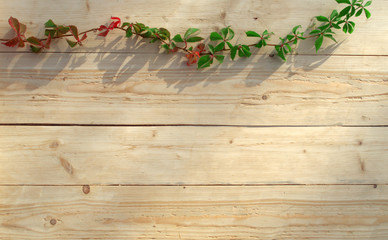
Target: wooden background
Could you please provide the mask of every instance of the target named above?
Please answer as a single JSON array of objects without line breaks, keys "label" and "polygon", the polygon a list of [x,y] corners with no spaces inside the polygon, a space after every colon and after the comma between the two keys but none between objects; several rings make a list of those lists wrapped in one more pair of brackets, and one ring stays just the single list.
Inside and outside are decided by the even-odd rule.
[{"label": "wooden background", "polygon": [[[275,57],[268,56],[272,49],[256,51],[251,59],[231,61],[204,71],[186,66],[181,55],[161,55],[156,46],[136,40],[126,40],[121,32],[111,32],[106,39],[90,34],[85,47],[69,49],[65,43],[56,41],[48,53],[36,55],[23,50],[0,47],[0,239],[222,239],[388,239],[388,4],[388,0],[375,0],[371,6],[372,18],[367,22],[364,17],[357,19],[355,32],[351,35],[337,33],[338,45],[325,41],[324,50],[316,54],[311,40],[304,41],[286,63]],[[302,24],[304,30],[315,15],[328,15],[337,5],[335,1],[297,0],[215,0],[145,0],[141,1],[71,0],[24,0],[10,1],[0,0],[0,38],[12,37],[7,21],[10,15],[28,25],[28,34],[41,36],[44,32],[43,23],[51,18],[58,24],[77,24],[81,31],[108,23],[110,16],[117,16],[126,21],[139,21],[151,26],[168,28],[174,33],[183,33],[189,27],[201,27],[203,36],[230,24],[236,32],[236,41],[249,43],[243,31],[269,29],[277,34],[273,41],[284,35],[295,25]]]}]

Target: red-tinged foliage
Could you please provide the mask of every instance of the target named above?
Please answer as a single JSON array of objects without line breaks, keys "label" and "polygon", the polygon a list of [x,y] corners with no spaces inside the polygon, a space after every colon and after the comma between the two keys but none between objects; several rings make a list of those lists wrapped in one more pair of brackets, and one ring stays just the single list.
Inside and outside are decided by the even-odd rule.
[{"label": "red-tinged foliage", "polygon": [[187,64],[189,66],[197,62],[200,57],[201,53],[207,51],[205,50],[205,46],[202,42],[201,44],[198,44],[195,49],[192,53],[186,54],[186,58],[188,59]]},{"label": "red-tinged foliage", "polygon": [[108,27],[102,24],[98,30],[99,31],[103,31],[97,35],[99,36],[106,37],[109,32],[110,31],[114,29],[120,27],[121,23],[121,19],[117,17],[111,17],[112,20],[116,20],[112,22],[111,22]]},{"label": "red-tinged foliage", "polygon": [[71,33],[79,45],[82,45],[82,41],[83,41],[87,38],[87,34],[85,32],[83,35],[80,40],[78,33],[78,29],[77,27],[73,25],[69,25],[68,27],[69,27]]},{"label": "red-tinged foliage", "polygon": [[14,30],[17,35],[16,37],[4,43],[1,43],[9,47],[13,47],[17,46],[19,47],[23,47],[25,46],[24,39],[25,41],[25,37],[24,35],[26,31],[26,25],[22,24],[17,20],[19,19],[14,18],[11,16],[8,21],[10,26]]}]

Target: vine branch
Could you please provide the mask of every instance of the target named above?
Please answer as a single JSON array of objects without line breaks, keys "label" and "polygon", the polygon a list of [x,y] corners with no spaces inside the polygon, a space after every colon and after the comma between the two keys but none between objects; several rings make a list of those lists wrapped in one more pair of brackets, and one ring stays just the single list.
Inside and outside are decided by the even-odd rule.
[{"label": "vine branch", "polygon": [[[268,43],[269,39],[275,33],[265,30],[260,34],[254,31],[247,31],[245,36],[259,39],[256,43],[247,45],[245,44],[232,44],[231,41],[234,37],[235,33],[230,26],[222,29],[218,32],[211,32],[209,39],[214,44],[204,43],[204,38],[199,36],[200,30],[196,28],[189,28],[184,35],[176,34],[173,38],[167,29],[163,28],[152,28],[147,26],[142,23],[131,23],[127,22],[121,23],[121,19],[117,17],[111,17],[112,21],[108,26],[102,25],[98,28],[93,28],[85,31],[79,32],[77,27],[73,25],[57,25],[50,19],[45,24],[45,37],[39,38],[32,36],[27,38],[25,34],[27,27],[21,23],[16,18],[10,17],[8,21],[16,36],[11,39],[0,39],[1,44],[11,47],[23,47],[27,44],[33,52],[38,53],[50,48],[52,40],[59,39],[65,39],[70,47],[82,46],[89,33],[93,32],[102,37],[106,37],[109,32],[117,29],[125,32],[125,36],[128,38],[135,36],[150,40],[150,43],[158,42],[161,48],[165,49],[167,53],[176,52],[184,52],[187,59],[187,65],[197,63],[198,69],[209,67],[216,59],[219,63],[223,62],[225,57],[222,53],[229,52],[232,60],[236,58],[237,54],[240,58],[251,57],[251,47],[261,48],[268,46],[273,47],[279,57],[285,61],[288,54],[292,52],[292,45],[296,45],[299,41],[311,38],[315,38],[315,48],[317,52],[320,49],[325,38],[335,41],[333,29],[342,29],[342,31],[349,34],[353,33],[355,27],[355,23],[349,19],[353,17],[359,17],[363,12],[368,20],[372,14],[365,8],[371,5],[372,1],[356,0],[334,0],[339,4],[343,4],[347,5],[339,12],[334,9],[329,16],[316,16],[315,19],[319,22],[319,26],[313,29],[304,37],[305,32],[300,32],[301,25],[296,26],[283,38],[280,37],[280,44]],[[190,46],[195,43],[197,46]]]}]

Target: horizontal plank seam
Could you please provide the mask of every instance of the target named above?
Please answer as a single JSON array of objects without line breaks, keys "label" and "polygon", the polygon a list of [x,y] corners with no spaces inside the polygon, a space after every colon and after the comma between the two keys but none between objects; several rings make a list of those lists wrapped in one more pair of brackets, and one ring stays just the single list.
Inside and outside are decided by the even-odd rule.
[{"label": "horizontal plank seam", "polygon": [[388,125],[344,125],[340,124],[318,125],[239,125],[225,124],[227,125],[219,124],[84,124],[52,123],[0,123],[0,126],[19,126],[24,127],[28,126],[35,127],[33,126],[62,127],[73,127],[77,126],[84,127],[236,127],[259,128],[270,128],[299,127],[361,127],[379,127],[383,128],[388,127]]},{"label": "horizontal plank seam", "polygon": [[[312,54],[304,53],[300,53],[296,54],[290,54],[288,55],[295,56],[330,56],[351,57],[388,57],[388,54],[327,54],[321,53],[323,54],[316,53],[318,54],[310,53]],[[79,51],[81,52],[46,52],[46,54],[48,53],[61,54],[86,54],[84,53],[93,54],[138,54],[149,55],[162,54],[160,53],[140,52],[124,52],[126,51],[118,52],[111,52],[103,51],[99,52],[83,51],[85,52]],[[30,54],[37,54],[27,51],[0,51],[0,54],[4,53],[5,54],[13,54],[17,53]],[[265,54],[253,54],[256,55],[261,56],[268,55],[272,55],[269,53]]]},{"label": "horizontal plank seam", "polygon": [[87,185],[90,186],[108,186],[114,187],[118,186],[133,187],[138,187],[136,186],[143,187],[186,187],[184,186],[191,187],[238,187],[271,186],[370,186],[374,187],[381,186],[388,186],[388,183],[377,183],[375,184],[371,183],[359,184],[361,183],[349,184],[292,184],[100,184],[86,183],[84,184],[0,184],[0,187],[28,186],[33,187],[51,187],[62,186],[75,187]]}]

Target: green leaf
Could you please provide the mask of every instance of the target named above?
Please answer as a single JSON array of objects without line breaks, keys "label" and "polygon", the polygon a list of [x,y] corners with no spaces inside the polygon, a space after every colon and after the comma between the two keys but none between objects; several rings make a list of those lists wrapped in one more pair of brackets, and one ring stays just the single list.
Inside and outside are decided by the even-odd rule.
[{"label": "green leaf", "polygon": [[130,28],[129,27],[126,31],[126,37],[129,38],[133,35],[132,29]]},{"label": "green leaf", "polygon": [[343,32],[346,33],[348,32],[348,23],[345,23],[343,27]]},{"label": "green leaf", "polygon": [[55,25],[54,22],[50,19],[44,24],[46,28],[52,28],[56,27],[56,23]]},{"label": "green leaf", "polygon": [[64,25],[59,25],[57,28],[58,34],[57,32],[58,36],[62,36],[60,35],[65,34],[70,31],[70,28],[68,27],[62,26]]},{"label": "green leaf", "polygon": [[45,32],[45,36],[51,35],[51,37],[54,37],[56,32],[56,30],[54,30],[46,29]]},{"label": "green leaf", "polygon": [[233,39],[235,35],[234,31],[230,28],[229,29],[229,34],[227,38],[227,40],[232,40]]},{"label": "green leaf", "polygon": [[319,29],[316,29],[314,30],[309,33],[310,35],[317,34],[321,32]]},{"label": "green leaf", "polygon": [[212,41],[223,40],[223,38],[220,34],[216,32],[212,32],[210,35],[210,40]]},{"label": "green leaf", "polygon": [[321,22],[329,22],[329,19],[327,17],[321,16],[316,16],[316,19]]},{"label": "green leaf", "polygon": [[231,48],[231,59],[234,60],[237,52],[238,46],[233,46],[235,47]]},{"label": "green leaf", "polygon": [[261,48],[267,45],[266,41],[265,40],[261,40],[254,46],[257,48]]},{"label": "green leaf", "polygon": [[363,9],[359,9],[356,14],[355,16],[357,17],[361,15],[363,11]]},{"label": "green leaf", "polygon": [[128,26],[129,28],[131,24],[128,22],[123,22],[121,27],[123,27],[121,28]]},{"label": "green leaf", "polygon": [[336,0],[337,3],[341,4],[342,3],[351,4],[349,0]]},{"label": "green leaf", "polygon": [[199,29],[195,28],[189,28],[186,32],[184,36],[184,39],[187,39],[194,34],[199,33]]},{"label": "green leaf", "polygon": [[161,38],[167,40],[165,39],[170,39],[170,32],[165,28],[159,28],[159,34]]},{"label": "green leaf", "polygon": [[173,39],[175,42],[184,42],[184,41],[181,36],[182,35],[178,34],[174,36]]},{"label": "green leaf", "polygon": [[292,33],[296,34],[297,29],[302,27],[300,26],[302,25],[298,25],[296,26],[292,29]]},{"label": "green leaf", "polygon": [[260,34],[257,33],[253,31],[247,31],[246,33],[247,37],[261,37]]},{"label": "green leaf", "polygon": [[323,41],[323,35],[321,35],[316,39],[315,44],[316,52],[321,48]]},{"label": "green leaf", "polygon": [[212,59],[210,55],[205,55],[201,57],[200,58],[198,62],[198,69],[200,69],[205,68],[210,66],[212,62]]},{"label": "green leaf", "polygon": [[215,50],[215,47],[213,45],[209,44],[208,43],[208,47],[211,54],[214,54]]},{"label": "green leaf", "polygon": [[186,40],[188,42],[198,42],[204,39],[202,37],[194,36],[195,37],[191,37]]},{"label": "green leaf", "polygon": [[75,47],[77,44],[78,43],[67,39],[66,40],[67,42],[71,48]]},{"label": "green leaf", "polygon": [[222,64],[224,60],[225,56],[221,55],[216,55],[214,56],[219,63]]},{"label": "green leaf", "polygon": [[136,33],[139,34],[140,34],[142,30],[142,26],[137,23],[138,24],[134,24],[133,27]]},{"label": "green leaf", "polygon": [[365,9],[364,10],[367,20],[368,19],[371,17],[371,14],[369,10]]},{"label": "green leaf", "polygon": [[226,42],[230,49],[234,48],[233,47],[233,46],[230,42]]},{"label": "green leaf", "polygon": [[229,31],[229,27],[225,28],[224,28],[220,30],[222,38],[225,39],[226,39],[227,36]]},{"label": "green leaf", "polygon": [[27,41],[32,44],[34,45],[41,46],[42,44],[42,43],[38,38],[34,37],[31,37],[27,38]]},{"label": "green leaf", "polygon": [[324,38],[325,37],[329,38],[335,42],[337,42],[335,38],[330,34],[324,34]]},{"label": "green leaf", "polygon": [[37,53],[41,52],[42,48],[43,47],[38,48],[40,47],[36,47],[31,45],[30,47],[32,52]]},{"label": "green leaf", "polygon": [[282,49],[278,44],[277,46],[276,44],[275,49],[279,57],[283,59],[285,62],[286,60],[286,59],[285,55],[283,51],[283,47]]},{"label": "green leaf", "polygon": [[76,26],[72,25],[69,26],[69,27],[72,34],[77,41],[79,39],[78,32],[78,28]]},{"label": "green leaf", "polygon": [[354,22],[350,21],[349,20],[348,31],[351,35],[352,34],[354,30],[355,24]]},{"label": "green leaf", "polygon": [[332,26],[337,29],[341,29],[341,27],[337,24],[333,23]]},{"label": "green leaf", "polygon": [[245,45],[242,45],[241,48],[238,49],[239,56],[242,57],[250,57],[251,55],[251,54],[249,46]]},{"label": "green leaf", "polygon": [[341,17],[346,15],[350,12],[351,8],[351,6],[348,6],[346,7],[342,10],[341,11],[339,15]]},{"label": "green leaf", "polygon": [[286,48],[287,46],[288,52],[289,52],[293,51],[292,50],[291,46],[287,43],[285,43]]},{"label": "green leaf", "polygon": [[223,38],[227,40],[231,40],[233,39],[235,34],[233,30],[229,27],[221,29],[221,34]]},{"label": "green leaf", "polygon": [[216,46],[214,50],[214,52],[222,51],[223,50],[225,46],[225,42],[222,42]]},{"label": "green leaf", "polygon": [[338,15],[339,14],[337,10],[333,10],[330,16],[331,21],[332,20],[335,19]]},{"label": "green leaf", "polygon": [[364,6],[365,7],[367,7],[371,5],[372,1],[368,1]]}]

